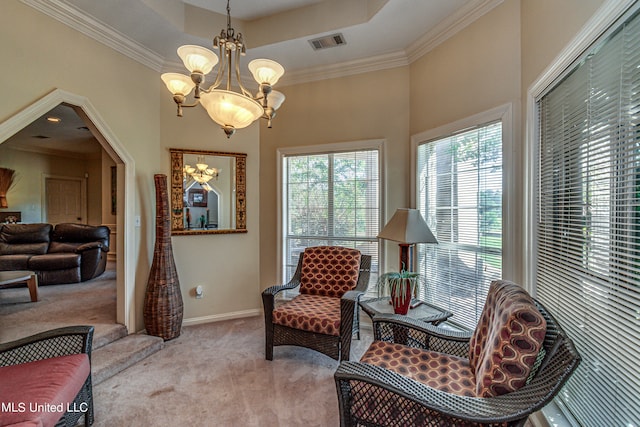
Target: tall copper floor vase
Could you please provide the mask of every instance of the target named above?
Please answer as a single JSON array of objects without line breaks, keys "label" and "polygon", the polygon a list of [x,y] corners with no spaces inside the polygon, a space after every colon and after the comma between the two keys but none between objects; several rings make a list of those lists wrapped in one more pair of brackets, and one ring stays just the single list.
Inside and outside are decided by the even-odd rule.
[{"label": "tall copper floor vase", "polygon": [[162,174],[154,175],[156,194],[156,236],[153,260],[147,284],[144,306],[144,323],[148,334],[161,337],[166,341],[180,336],[183,315],[183,303],[179,281],[173,257],[170,230],[170,214],[167,187],[167,176]]}]

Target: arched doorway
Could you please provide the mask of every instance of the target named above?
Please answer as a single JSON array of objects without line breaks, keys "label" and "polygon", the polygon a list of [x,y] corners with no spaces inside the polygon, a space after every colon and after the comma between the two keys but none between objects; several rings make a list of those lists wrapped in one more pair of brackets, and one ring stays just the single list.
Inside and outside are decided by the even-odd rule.
[{"label": "arched doorway", "polygon": [[60,104],[65,104],[73,108],[82,119],[103,148],[116,163],[118,204],[117,202],[117,219],[116,250],[119,255],[116,260],[117,278],[117,311],[116,316],[117,322],[125,325],[129,333],[135,332],[135,265],[126,255],[133,248],[134,236],[134,198],[135,172],[134,161],[117,137],[112,133],[107,125],[87,98],[57,89],[47,95],[0,124],[0,144],[37,119]]}]

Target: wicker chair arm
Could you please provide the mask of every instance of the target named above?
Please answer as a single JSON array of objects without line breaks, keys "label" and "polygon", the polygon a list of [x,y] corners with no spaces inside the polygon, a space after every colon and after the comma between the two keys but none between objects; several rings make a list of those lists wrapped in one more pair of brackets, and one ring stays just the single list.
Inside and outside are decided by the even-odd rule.
[{"label": "wicker chair arm", "polygon": [[294,289],[300,285],[300,281],[296,278],[292,278],[287,284],[271,286],[272,287],[266,288],[263,292],[263,296],[274,296],[281,292],[285,290]]},{"label": "wicker chair arm", "polygon": [[[334,375],[339,395],[340,408],[349,408],[351,399],[350,392],[352,381],[368,384],[372,389],[383,389],[387,392],[404,398],[413,402],[421,407],[441,414],[445,420],[449,418],[449,425],[455,425],[455,420],[462,420],[481,423],[499,423],[519,420],[531,413],[532,405],[538,401],[527,396],[527,393],[516,392],[501,396],[489,398],[466,397],[440,391],[389,370],[376,366],[358,362],[342,362]],[[370,390],[370,395],[382,396],[379,391]],[[340,416],[349,418],[345,413]]]},{"label": "wicker chair arm", "polygon": [[51,330],[40,333],[14,341],[0,344],[0,366],[7,366],[25,363],[55,357],[74,354],[85,353],[91,357],[92,343],[94,330],[94,326],[71,326]]},{"label": "wicker chair arm", "polygon": [[357,302],[362,294],[363,294],[363,292],[358,290],[350,290],[352,291],[347,291],[341,298],[341,300],[348,301]]}]

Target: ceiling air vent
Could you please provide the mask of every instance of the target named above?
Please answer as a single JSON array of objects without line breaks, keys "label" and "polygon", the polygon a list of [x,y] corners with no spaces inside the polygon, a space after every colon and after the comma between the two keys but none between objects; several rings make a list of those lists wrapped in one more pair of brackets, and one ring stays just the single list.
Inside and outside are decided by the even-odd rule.
[{"label": "ceiling air vent", "polygon": [[346,44],[346,41],[341,33],[334,34],[310,40],[309,41],[314,50],[318,50],[344,45]]}]

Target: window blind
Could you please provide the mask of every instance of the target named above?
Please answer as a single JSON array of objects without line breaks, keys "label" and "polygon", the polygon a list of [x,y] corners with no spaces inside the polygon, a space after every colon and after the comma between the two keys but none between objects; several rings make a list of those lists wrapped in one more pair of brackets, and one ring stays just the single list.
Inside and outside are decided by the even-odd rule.
[{"label": "window blind", "polygon": [[378,241],[376,237],[380,226],[380,187],[379,154],[378,150],[363,150],[359,151],[305,155],[290,155],[283,158],[283,183],[284,246],[283,269],[286,282],[294,275],[300,254],[306,247],[320,245],[338,245],[359,249],[363,254],[372,255],[372,270],[369,283],[376,283],[378,268]]},{"label": "window blind", "polygon": [[640,22],[637,11],[616,24],[615,29],[595,43],[585,54],[537,103],[539,126],[537,210],[538,214],[536,282],[538,297],[558,319],[575,343],[584,361],[564,388],[559,397],[582,426],[639,426],[640,354]]},{"label": "window blind", "polygon": [[481,125],[469,130],[419,144],[417,150],[417,192],[418,208],[439,241],[438,245],[420,244],[417,251],[418,269],[424,281],[421,291],[422,298],[454,313],[453,320],[471,329],[475,328],[484,304],[491,280],[501,278],[502,264],[502,122],[495,122]]}]

